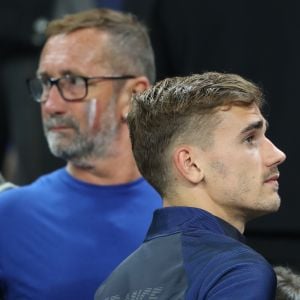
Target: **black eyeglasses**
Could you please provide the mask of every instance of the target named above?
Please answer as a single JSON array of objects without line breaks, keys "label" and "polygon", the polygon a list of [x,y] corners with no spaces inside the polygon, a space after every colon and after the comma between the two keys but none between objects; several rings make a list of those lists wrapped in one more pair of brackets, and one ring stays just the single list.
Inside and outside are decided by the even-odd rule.
[{"label": "black eyeglasses", "polygon": [[62,77],[54,79],[55,78],[39,77],[27,79],[27,85],[30,93],[33,97],[36,102],[42,103],[47,101],[51,87],[54,85],[58,88],[58,90],[62,98],[67,101],[81,101],[87,96],[88,92],[89,81],[94,80],[100,81],[111,80],[118,80],[131,79],[136,77],[132,75],[110,76],[88,77],[73,75],[68,74]]}]

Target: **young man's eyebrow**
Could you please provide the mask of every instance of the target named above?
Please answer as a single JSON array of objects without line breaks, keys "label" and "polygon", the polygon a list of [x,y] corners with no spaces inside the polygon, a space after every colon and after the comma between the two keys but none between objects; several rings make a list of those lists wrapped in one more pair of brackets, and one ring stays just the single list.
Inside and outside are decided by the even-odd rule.
[{"label": "young man's eyebrow", "polygon": [[255,122],[254,122],[250,124],[243,129],[242,128],[241,135],[242,135],[252,130],[264,128],[262,127],[265,125],[267,129],[268,125],[268,122],[265,120],[260,120]]}]

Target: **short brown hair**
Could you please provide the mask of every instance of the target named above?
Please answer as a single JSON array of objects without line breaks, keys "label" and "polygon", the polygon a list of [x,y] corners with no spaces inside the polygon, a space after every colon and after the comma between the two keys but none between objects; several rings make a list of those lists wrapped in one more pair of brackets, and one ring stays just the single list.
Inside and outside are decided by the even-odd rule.
[{"label": "short brown hair", "polygon": [[109,53],[109,57],[112,68],[119,72],[139,76],[145,75],[152,84],[155,80],[155,70],[154,55],[149,36],[146,27],[133,15],[129,13],[123,13],[108,9],[93,9],[73,14],[67,15],[62,18],[51,21],[46,30],[46,37],[49,38],[56,35],[73,32],[77,30],[88,28],[94,28],[108,33],[110,37]]},{"label": "short brown hair", "polygon": [[134,155],[141,173],[158,191],[163,196],[165,196],[166,187],[169,183],[169,163],[166,153],[169,147],[173,142],[196,143],[204,147],[209,145],[212,130],[216,125],[218,121],[214,113],[219,107],[236,105],[243,106],[250,106],[253,102],[261,109],[264,101],[261,90],[254,84],[237,75],[212,72],[208,72],[200,75],[196,74],[191,76],[168,78],[159,82],[154,86],[144,92],[133,97],[131,110],[129,114],[128,119],[133,150]]}]

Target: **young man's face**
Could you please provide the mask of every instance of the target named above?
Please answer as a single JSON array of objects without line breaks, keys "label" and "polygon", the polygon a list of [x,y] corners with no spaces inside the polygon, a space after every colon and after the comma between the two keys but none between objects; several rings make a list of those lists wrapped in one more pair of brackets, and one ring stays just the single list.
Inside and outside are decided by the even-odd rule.
[{"label": "young man's face", "polygon": [[280,198],[278,194],[278,190],[279,186],[278,181],[279,174],[278,167],[285,159],[285,154],[277,148],[272,143],[265,135],[266,127],[266,122],[257,106],[253,105],[249,107],[234,106],[228,110],[220,110],[218,113],[222,120],[213,132],[213,145],[204,152],[204,171],[206,190],[210,199],[212,200],[218,212],[223,212],[219,216],[228,220],[233,219],[242,219],[247,220],[266,213],[277,211],[280,205]]},{"label": "young man's face", "polygon": [[[113,141],[117,139],[119,134],[118,130],[121,120],[121,108],[119,105],[112,81],[96,82],[89,83],[87,96],[81,102],[68,102],[63,99],[56,86],[51,87],[47,101],[41,104],[42,115],[45,133],[51,150],[54,154],[67,160],[83,161],[91,157],[103,157],[109,153],[111,153]],[[119,75],[123,74],[113,74],[107,65],[107,58],[104,50],[107,43],[107,34],[98,31],[94,29],[83,29],[67,34],[63,34],[52,37],[48,40],[42,52],[38,71],[38,75],[49,78],[59,78],[67,74],[89,77]]]}]

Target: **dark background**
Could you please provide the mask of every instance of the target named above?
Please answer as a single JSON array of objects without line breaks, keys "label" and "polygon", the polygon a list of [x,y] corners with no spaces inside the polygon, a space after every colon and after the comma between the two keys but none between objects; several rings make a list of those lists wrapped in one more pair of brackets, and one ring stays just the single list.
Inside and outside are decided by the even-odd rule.
[{"label": "dark background", "polygon": [[300,230],[298,189],[300,185],[299,165],[299,120],[300,98],[299,90],[300,72],[300,2],[294,1],[228,0],[224,1],[178,0],[150,0],[146,1],[128,0],[127,9],[136,13],[150,28],[150,32],[157,58],[158,79],[175,75],[185,75],[206,71],[221,71],[237,73],[259,84],[263,89],[269,105],[266,110],[266,115],[270,123],[268,135],[273,142],[287,154],[287,160],[280,168],[281,173],[280,182],[280,193],[282,200],[281,210],[277,213],[252,221],[247,228],[246,235],[249,243],[266,257],[273,264],[283,264],[300,270]]},{"label": "dark background", "polygon": [[[295,1],[228,0],[224,1],[180,0],[123,0],[122,9],[133,12],[148,25],[156,56],[157,66],[157,78],[161,79],[167,76],[184,75],[206,71],[220,71],[237,73],[257,83],[264,89],[266,98],[269,104],[266,114],[270,124],[268,135],[273,142],[287,154],[287,160],[280,168],[280,193],[282,197],[282,206],[278,213],[252,221],[247,228],[246,234],[249,244],[264,255],[273,264],[289,265],[300,271],[300,221],[298,217],[300,206],[297,190],[300,184],[298,151],[299,147],[298,126],[300,102],[299,88],[300,72],[300,44],[299,40],[300,22],[300,2]],[[48,19],[53,17],[53,1],[13,1],[1,4],[0,11],[0,66],[0,154],[6,152],[13,146],[18,153],[16,173],[12,177],[16,183],[23,184],[30,182],[39,175],[54,169],[63,164],[51,156],[44,140],[40,124],[39,107],[27,95],[24,79],[34,74],[40,48],[39,39],[33,27],[34,21],[42,17]]]}]

